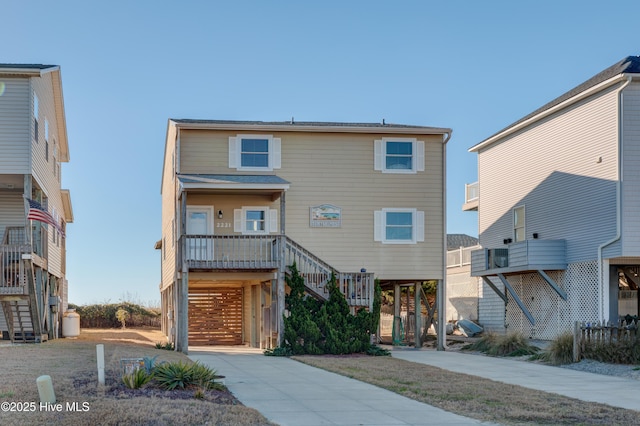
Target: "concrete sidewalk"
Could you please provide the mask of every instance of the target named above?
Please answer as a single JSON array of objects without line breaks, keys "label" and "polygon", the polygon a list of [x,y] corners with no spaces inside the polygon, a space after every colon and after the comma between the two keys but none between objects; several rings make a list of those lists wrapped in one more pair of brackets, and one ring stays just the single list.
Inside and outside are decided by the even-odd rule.
[{"label": "concrete sidewalk", "polygon": [[282,426],[329,425],[487,425],[492,424],[460,416],[407,398],[375,386],[319,369],[282,357],[267,357],[259,350],[240,347],[190,347],[190,358],[212,367],[220,374],[225,376],[225,384],[242,403],[259,411],[269,420]]},{"label": "concrete sidewalk", "polygon": [[456,372],[482,377],[501,382],[558,394],[582,400],[603,403],[612,406],[640,411],[640,380],[596,374],[528,362],[448,351],[423,350],[393,348],[392,353],[393,357],[413,362],[425,364]]}]

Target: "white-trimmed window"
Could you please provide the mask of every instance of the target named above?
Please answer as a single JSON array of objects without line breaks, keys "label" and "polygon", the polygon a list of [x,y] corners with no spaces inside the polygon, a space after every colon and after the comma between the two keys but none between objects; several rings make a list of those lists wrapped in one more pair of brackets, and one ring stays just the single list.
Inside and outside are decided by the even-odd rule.
[{"label": "white-trimmed window", "polygon": [[525,206],[518,206],[513,209],[513,216],[514,242],[524,241],[526,239],[525,226]]},{"label": "white-trimmed window", "polygon": [[374,212],[374,240],[387,244],[413,244],[424,241],[424,212],[413,208],[386,208]]},{"label": "white-trimmed window", "polygon": [[239,232],[245,235],[254,235],[274,233],[278,232],[278,212],[277,210],[262,206],[246,206],[239,209],[234,209],[234,231]]},{"label": "white-trimmed window", "polygon": [[414,138],[385,138],[374,141],[374,168],[385,173],[415,173],[418,171],[424,171],[425,164],[424,151],[424,141],[418,141]]},{"label": "white-trimmed window", "polygon": [[34,137],[36,142],[39,142],[39,129],[38,125],[39,111],[39,102],[38,97],[34,90],[33,95],[33,106],[34,128]]},{"label": "white-trimmed window", "polygon": [[271,135],[244,135],[240,134],[234,137],[229,137],[229,167],[239,170],[250,171],[268,171],[281,168],[281,138],[275,138]]}]

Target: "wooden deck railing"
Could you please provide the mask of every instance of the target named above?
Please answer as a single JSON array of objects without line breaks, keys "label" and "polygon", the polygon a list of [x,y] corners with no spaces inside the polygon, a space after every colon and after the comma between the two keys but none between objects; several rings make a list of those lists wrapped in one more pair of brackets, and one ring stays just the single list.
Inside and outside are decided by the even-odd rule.
[{"label": "wooden deck railing", "polygon": [[372,308],[374,289],[374,282],[373,273],[361,272],[340,272],[311,252],[288,237],[285,244],[285,261],[288,266],[295,262],[299,272],[304,279],[307,289],[317,297],[328,299],[329,295],[327,285],[331,278],[331,274],[334,273],[339,290],[344,294],[349,306],[364,306]]},{"label": "wooden deck railing", "polygon": [[0,294],[7,295],[22,295],[27,294],[27,281],[22,258],[23,254],[31,254],[31,246],[23,244],[6,244],[0,246]]},{"label": "wooden deck railing", "polygon": [[328,299],[329,293],[326,286],[333,272],[335,275],[338,287],[345,297],[350,306],[363,306],[372,307],[374,288],[373,274],[365,272],[340,272],[297,243],[282,235],[185,235],[181,238],[180,245],[184,258],[190,270],[277,270],[295,263],[304,279],[308,291],[318,298]]},{"label": "wooden deck railing", "polygon": [[279,241],[283,238],[279,235],[184,235],[181,240],[182,251],[190,269],[246,269],[255,270],[278,269],[280,265]]}]

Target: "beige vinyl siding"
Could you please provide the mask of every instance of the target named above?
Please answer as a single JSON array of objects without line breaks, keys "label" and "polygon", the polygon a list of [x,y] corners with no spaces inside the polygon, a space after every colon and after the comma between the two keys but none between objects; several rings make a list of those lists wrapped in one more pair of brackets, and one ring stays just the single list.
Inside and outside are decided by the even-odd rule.
[{"label": "beige vinyl siding", "polygon": [[532,238],[534,232],[544,239],[567,239],[567,262],[573,262],[596,258],[597,246],[615,235],[615,182],[617,178],[617,127],[616,112],[617,98],[614,87],[582,101],[480,151],[478,159],[479,167],[479,222],[480,242],[483,247],[502,247],[504,238],[513,238],[512,208],[524,204],[526,212],[526,239]]},{"label": "beige vinyl siding", "polygon": [[0,98],[0,153],[0,174],[30,174],[30,141],[32,137],[32,109],[29,79],[3,78],[0,80],[5,86],[4,94]]},{"label": "beige vinyl siding", "polygon": [[[416,136],[417,140],[425,141],[425,171],[414,174],[389,174],[374,170],[374,141],[384,136],[374,134],[304,133],[276,132],[272,135],[281,139],[281,169],[270,172],[290,182],[290,188],[286,194],[286,234],[340,271],[351,272],[365,268],[381,279],[443,279],[443,229],[442,136]],[[184,173],[244,174],[228,168],[228,138],[237,134],[232,132],[187,130],[181,132],[180,169]],[[425,243],[398,245],[383,244],[373,240],[374,224],[374,212],[383,208],[414,208],[425,213]],[[309,223],[309,207],[320,204],[332,204],[342,208],[342,228],[310,228]],[[273,208],[279,208],[277,201]]]},{"label": "beige vinyl siding", "polygon": [[640,206],[640,162],[640,83],[633,83],[623,90],[623,165],[622,204],[622,251],[611,255],[628,256],[637,256],[640,251]]},{"label": "beige vinyl siding", "polygon": [[213,173],[224,174],[241,173],[233,169],[228,168],[229,157],[228,152],[228,136],[235,136],[235,134],[196,130],[180,130],[180,172],[185,174],[194,173],[210,174]]},{"label": "beige vinyl siding", "polygon": [[[40,77],[33,77],[31,81],[32,88],[38,97],[39,103],[39,142],[32,141],[32,169],[33,177],[47,197],[48,209],[51,214],[57,213],[59,219],[65,215],[62,202],[60,181],[56,171],[54,175],[54,140],[58,145],[60,141],[56,117],[57,113],[54,98],[53,89],[52,74],[48,73]],[[63,276],[62,269],[62,252],[63,246],[62,242],[54,243],[55,228],[48,225],[48,268],[49,272],[59,277]],[[48,161],[45,154],[46,145],[45,140],[45,118],[47,119],[49,128],[49,144]]]},{"label": "beige vinyl siding", "polygon": [[176,207],[175,168],[173,163],[176,158],[176,130],[174,126],[169,126],[167,137],[167,144],[165,148],[165,154],[161,187],[162,201],[162,235],[163,247],[160,254],[162,267],[161,276],[161,289],[164,289],[173,283],[175,279],[176,267],[176,252],[178,248],[176,237],[179,233],[179,228],[180,224],[176,217]]}]

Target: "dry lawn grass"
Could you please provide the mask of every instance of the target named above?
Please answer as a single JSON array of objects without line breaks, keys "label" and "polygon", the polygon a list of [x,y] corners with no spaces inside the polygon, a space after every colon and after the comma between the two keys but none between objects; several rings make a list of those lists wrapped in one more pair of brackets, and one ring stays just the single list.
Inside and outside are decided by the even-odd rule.
[{"label": "dry lawn grass", "polygon": [[[205,399],[194,399],[194,389],[177,392],[146,388],[139,390],[130,390],[121,383],[120,358],[154,357],[158,355],[157,361],[181,361],[190,362],[186,356],[177,352],[155,349],[155,343],[165,340],[157,330],[95,330],[83,329],[78,339],[59,339],[40,344],[18,345],[0,345],[0,356],[2,369],[0,373],[0,402],[19,403],[35,403],[36,411],[20,412],[0,411],[0,425],[42,425],[46,424],[115,425],[271,425],[260,413],[239,403],[229,391],[205,391]],[[46,374],[51,376],[57,401],[63,405],[62,412],[49,412],[40,410],[36,378]],[[104,343],[106,386],[99,386],[97,382],[96,353],[96,343]],[[75,402],[81,409],[88,406],[88,411],[68,411],[66,404]]]},{"label": "dry lawn grass", "polygon": [[389,357],[351,356],[299,356],[293,358],[304,363],[372,384],[392,391],[415,400],[458,414],[484,421],[515,425],[640,425],[640,414],[636,411],[616,408],[601,404],[582,401],[558,395],[497,382],[486,379],[453,372],[426,365],[413,363]]}]

